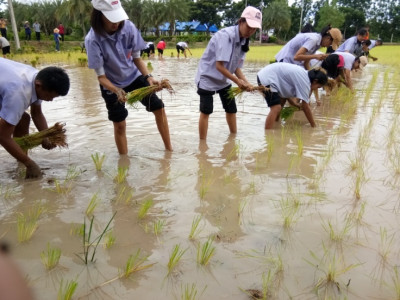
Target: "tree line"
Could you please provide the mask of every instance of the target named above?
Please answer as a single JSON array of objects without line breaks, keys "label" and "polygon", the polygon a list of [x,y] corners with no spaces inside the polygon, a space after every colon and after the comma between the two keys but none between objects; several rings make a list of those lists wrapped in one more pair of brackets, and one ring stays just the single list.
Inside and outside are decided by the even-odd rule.
[{"label": "tree line", "polygon": [[[218,28],[235,24],[246,4],[260,8],[263,13],[263,32],[273,31],[275,36],[284,41],[288,40],[298,33],[301,26],[307,23],[311,23],[317,31],[328,24],[341,29],[346,38],[354,35],[357,30],[367,25],[370,27],[370,37],[375,38],[379,37],[387,42],[391,41],[396,42],[400,41],[400,0],[295,0],[290,6],[287,0],[244,0],[237,2],[229,0],[121,0],[123,6],[130,18],[141,31],[145,33],[155,29],[155,36],[160,36],[159,26],[167,22],[174,25],[176,20],[183,21],[196,20],[208,25],[216,24]],[[26,4],[18,1],[12,1],[17,24],[21,29],[24,21],[34,22],[39,21],[45,34],[51,34],[54,28],[61,22],[65,25],[68,35],[72,35],[77,39],[83,39],[90,27],[90,14],[92,7],[90,0],[44,0]],[[7,0],[0,0],[0,17],[9,19]],[[174,26],[170,26],[168,36],[175,36]]]}]

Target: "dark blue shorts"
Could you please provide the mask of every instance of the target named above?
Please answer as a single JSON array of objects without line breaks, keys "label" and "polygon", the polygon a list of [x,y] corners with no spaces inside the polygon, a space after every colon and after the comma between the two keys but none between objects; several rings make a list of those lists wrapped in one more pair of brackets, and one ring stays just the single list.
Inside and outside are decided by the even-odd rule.
[{"label": "dark blue shorts", "polygon": [[[105,101],[108,112],[108,119],[113,122],[121,122],[125,120],[128,115],[128,112],[125,106],[125,103],[120,103],[116,94],[108,90],[106,90],[100,85],[101,92],[102,96]],[[164,104],[160,98],[155,94],[146,97],[140,102],[145,106],[147,111],[151,112],[155,111],[164,107]],[[137,79],[128,86],[123,88],[127,93],[136,89],[150,85],[143,75],[140,75]]]},{"label": "dark blue shorts", "polygon": [[231,85],[217,91],[210,91],[202,89],[198,87],[197,93],[200,95],[200,111],[205,114],[211,114],[213,111],[213,95],[217,93],[219,94],[223,107],[226,113],[236,113],[237,109],[235,99],[233,99],[229,98],[228,92],[231,87]]}]

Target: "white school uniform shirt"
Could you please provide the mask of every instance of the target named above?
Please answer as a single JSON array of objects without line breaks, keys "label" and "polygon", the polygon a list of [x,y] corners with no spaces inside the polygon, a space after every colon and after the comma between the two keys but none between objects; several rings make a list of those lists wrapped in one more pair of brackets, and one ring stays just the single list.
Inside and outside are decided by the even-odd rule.
[{"label": "white school uniform shirt", "polygon": [[337,52],[344,52],[348,51],[350,53],[354,53],[355,49],[357,45],[358,39],[357,41],[357,36],[354,36],[350,38],[344,41],[346,42],[342,43],[336,51]]},{"label": "white school uniform shirt", "polygon": [[351,71],[356,57],[352,54],[347,52],[339,52],[335,51],[334,53],[343,57],[344,61],[344,69],[350,70]]},{"label": "white school uniform shirt", "polygon": [[278,53],[275,57],[278,63],[282,60],[284,62],[299,65],[303,65],[303,61],[297,61],[293,59],[298,50],[303,47],[307,49],[306,54],[314,54],[320,47],[322,36],[318,33],[299,33],[284,46]]},{"label": "white school uniform shirt", "polygon": [[241,46],[245,43],[245,39],[241,39],[239,33],[239,26],[235,25],[223,29],[217,32],[210,40],[205,51],[202,56],[199,62],[198,69],[195,79],[196,86],[209,91],[216,91],[226,87],[232,82],[216,69],[216,61],[223,61],[226,69],[233,74],[237,68],[242,68],[246,53],[242,50]]},{"label": "white school uniform shirt", "polygon": [[[321,60],[315,59],[311,59],[309,63],[311,69],[318,67],[320,67],[321,66],[323,61]],[[324,54],[324,53],[320,51],[316,51],[315,54]]]},{"label": "white school uniform shirt", "polygon": [[10,60],[2,58],[0,58],[0,70],[6,76],[0,76],[0,118],[12,125],[17,125],[26,109],[31,105],[34,104],[40,105],[42,101],[37,98],[35,87],[35,80],[38,70],[30,66]]},{"label": "white school uniform shirt", "polygon": [[185,42],[178,42],[177,45],[185,49],[188,48],[188,44]]},{"label": "white school uniform shirt", "polygon": [[257,76],[262,85],[269,86],[271,91],[278,93],[281,98],[288,98],[295,97],[309,103],[309,97],[311,88],[311,84],[308,75],[308,71],[303,68],[303,67],[292,64],[286,63],[273,63],[265,67],[258,72]]},{"label": "white school uniform shirt", "polygon": [[369,51],[370,50],[376,46],[376,40],[371,40],[371,43],[368,47]]},{"label": "white school uniform shirt", "polygon": [[142,74],[131,59],[140,57],[140,50],[145,49],[146,45],[139,31],[131,21],[125,20],[122,29],[111,35],[106,34],[105,36],[99,35],[91,28],[85,39],[85,48],[87,49],[88,63],[88,67],[91,69],[95,69],[98,76],[105,74],[108,79],[116,86],[122,88],[126,87]]}]

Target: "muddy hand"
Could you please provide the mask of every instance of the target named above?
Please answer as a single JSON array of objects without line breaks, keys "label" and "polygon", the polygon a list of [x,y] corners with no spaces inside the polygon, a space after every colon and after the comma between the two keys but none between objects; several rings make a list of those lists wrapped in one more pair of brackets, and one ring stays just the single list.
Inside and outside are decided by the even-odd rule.
[{"label": "muddy hand", "polygon": [[30,162],[26,164],[27,169],[26,170],[26,174],[25,179],[38,178],[42,177],[42,173],[40,168],[34,161],[30,161]]},{"label": "muddy hand", "polygon": [[48,138],[44,138],[42,142],[42,146],[43,148],[48,150],[52,149],[56,147],[56,144],[52,143]]},{"label": "muddy hand", "polygon": [[115,92],[115,93],[117,96],[119,102],[121,103],[125,103],[127,101],[126,96],[126,92],[121,88],[117,88]]}]

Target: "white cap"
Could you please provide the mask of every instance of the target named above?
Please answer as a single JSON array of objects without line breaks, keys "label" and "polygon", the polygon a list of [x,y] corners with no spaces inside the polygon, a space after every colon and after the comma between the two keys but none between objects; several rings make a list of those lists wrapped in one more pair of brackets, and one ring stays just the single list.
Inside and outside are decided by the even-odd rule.
[{"label": "white cap", "polygon": [[247,6],[242,13],[241,17],[246,19],[247,25],[252,28],[260,28],[261,30],[262,24],[262,14],[260,10],[256,8],[251,6]]},{"label": "white cap", "polygon": [[117,23],[127,19],[129,19],[129,18],[122,6],[119,0],[91,0],[92,4],[95,9],[101,11],[108,20],[113,23]]},{"label": "white cap", "polygon": [[360,59],[359,69],[361,70],[368,64],[368,60],[366,56],[361,56]]}]

